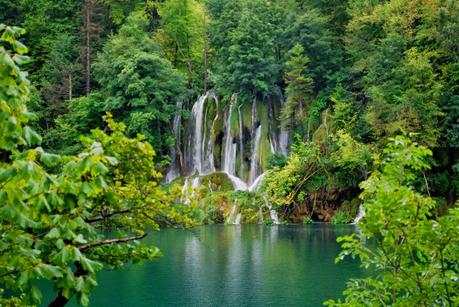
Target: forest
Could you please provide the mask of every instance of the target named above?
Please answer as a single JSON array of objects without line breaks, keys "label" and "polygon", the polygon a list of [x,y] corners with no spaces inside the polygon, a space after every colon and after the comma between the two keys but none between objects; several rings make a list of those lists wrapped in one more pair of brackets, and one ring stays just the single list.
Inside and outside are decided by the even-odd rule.
[{"label": "forest", "polygon": [[[0,306],[65,305],[71,301],[90,306],[99,273],[105,270],[124,270],[128,265],[160,258],[161,250],[143,239],[153,231],[172,228],[190,230],[207,225],[259,224],[264,227],[357,224],[358,232],[337,238],[342,249],[335,260],[357,259],[366,273],[347,282],[342,297],[333,294],[323,301],[330,306],[459,306],[459,34],[459,2],[450,0],[111,0],[0,0]],[[54,291],[50,302],[43,299],[45,279]]]}]

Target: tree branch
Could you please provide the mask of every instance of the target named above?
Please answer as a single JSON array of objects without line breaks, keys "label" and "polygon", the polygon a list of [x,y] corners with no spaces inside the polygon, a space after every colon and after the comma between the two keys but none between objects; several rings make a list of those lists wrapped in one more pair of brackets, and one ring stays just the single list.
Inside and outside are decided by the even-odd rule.
[{"label": "tree branch", "polygon": [[103,220],[114,215],[121,214],[123,214],[131,212],[131,210],[127,209],[126,210],[114,211],[106,213],[105,213],[102,211],[101,215],[90,218],[85,220],[85,222],[90,223],[91,223]]},{"label": "tree branch", "polygon": [[1,274],[0,273],[0,278],[2,278],[6,276],[19,273],[19,270],[15,269]]},{"label": "tree branch", "polygon": [[148,235],[146,233],[141,235],[130,237],[118,239],[112,239],[101,241],[91,243],[80,246],[79,249],[81,251],[100,246],[115,244],[121,243],[125,243],[131,241],[138,240],[142,239]]}]

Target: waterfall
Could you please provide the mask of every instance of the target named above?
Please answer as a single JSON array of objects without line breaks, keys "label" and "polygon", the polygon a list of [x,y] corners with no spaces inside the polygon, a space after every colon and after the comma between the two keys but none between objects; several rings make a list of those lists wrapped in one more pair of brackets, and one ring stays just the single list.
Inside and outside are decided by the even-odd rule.
[{"label": "waterfall", "polygon": [[225,173],[231,181],[233,185],[235,191],[242,190],[240,191],[248,190],[248,187],[246,183],[238,177],[230,174],[229,173]]},{"label": "waterfall", "polygon": [[208,92],[206,94],[200,97],[193,107],[191,113],[191,117],[194,121],[195,125],[194,134],[194,153],[192,157],[194,162],[193,164],[194,170],[192,171],[197,171],[199,174],[202,173],[202,163],[201,165],[202,157],[202,138],[203,120],[203,116],[204,104],[208,96]]},{"label": "waterfall", "polygon": [[189,204],[190,202],[190,197],[189,190],[190,186],[189,183],[189,179],[187,178],[185,178],[185,181],[181,191],[182,195],[181,202],[186,203],[184,204]]},{"label": "waterfall", "polygon": [[280,223],[277,212],[276,210],[270,210],[270,216],[273,221],[274,224],[279,225]]},{"label": "waterfall", "polygon": [[229,224],[240,224],[241,217],[241,213],[236,214],[237,205],[235,203],[231,208],[230,213],[227,218],[226,223]]},{"label": "waterfall", "polygon": [[[278,152],[287,155],[288,137],[289,131],[279,122],[278,111],[285,103],[280,92],[274,100],[267,96],[259,103],[255,97],[252,101],[241,101],[241,97],[234,94],[224,110],[220,105],[217,95],[209,91],[198,98],[191,108],[189,119],[185,123],[181,116],[182,102],[177,102],[176,106],[177,110],[173,122],[173,130],[178,146],[183,143],[183,147],[171,148],[171,167],[165,179],[169,182],[181,174],[186,174],[182,191],[182,202],[189,204],[199,196],[197,192],[204,176],[218,172],[225,175],[232,184],[235,191],[246,191],[253,192],[259,189],[265,175],[263,167],[269,150],[273,153]],[[238,224],[242,218],[239,208],[236,204],[231,208],[226,223]],[[274,223],[278,224],[280,219],[267,201],[265,202]],[[209,190],[212,191],[213,181],[209,180]],[[260,219],[263,220],[263,209],[260,207]],[[185,135],[181,135],[180,131],[184,131]],[[215,185],[220,188],[225,185]]]},{"label": "waterfall", "polygon": [[[215,117],[212,123],[211,128],[208,139],[206,153],[206,157],[204,161],[203,161],[205,165],[204,170],[206,172],[211,172],[211,173],[216,171],[214,163],[214,144],[212,136],[215,129],[215,125],[218,119],[218,113],[217,111]],[[216,99],[216,105],[218,109],[218,102]]]},{"label": "waterfall", "polygon": [[357,224],[361,219],[365,217],[365,210],[363,205],[361,205],[359,206],[359,210],[358,214],[353,221],[353,224]]},{"label": "waterfall", "polygon": [[231,125],[232,113],[234,105],[237,101],[237,95],[235,94],[232,98],[229,107],[225,121],[224,126],[225,124],[225,141],[223,161],[223,171],[230,175],[235,175],[236,167],[236,158],[237,144],[233,142],[233,138],[231,130]]},{"label": "waterfall", "polygon": [[248,190],[252,192],[257,190],[259,187],[266,174],[267,173],[262,173],[261,175],[256,178],[250,187],[248,187]]},{"label": "waterfall", "polygon": [[287,147],[288,149],[288,142],[289,132],[282,124],[281,129],[279,135],[279,151],[285,156],[289,155],[288,154]]},{"label": "waterfall", "polygon": [[258,223],[261,224],[263,224],[264,223],[263,212],[262,208],[260,206],[259,209],[259,219]]},{"label": "waterfall", "polygon": [[275,115],[274,106],[270,100],[269,103],[268,108],[269,114],[268,112],[269,126],[269,140],[271,153],[276,153],[274,152],[279,151],[278,149],[279,147],[277,138],[275,120]]},{"label": "waterfall", "polygon": [[[197,172],[198,174],[202,174],[215,171],[213,160],[213,151],[214,145],[212,141],[212,130],[210,133],[209,140],[207,143],[207,148],[205,145],[206,133],[203,129],[206,121],[207,109],[204,113],[204,108],[206,100],[210,97],[215,101],[217,111],[218,107],[218,99],[216,95],[208,91],[206,94],[202,95],[194,105],[191,112],[190,125],[194,128],[192,132],[192,147],[190,151],[191,155],[191,159],[189,159],[192,163],[191,172]],[[214,125],[218,118],[218,112],[215,117],[212,125]]]},{"label": "waterfall", "polygon": [[280,221],[276,210],[272,209],[272,207],[267,198],[264,195],[265,204],[268,209],[270,212],[270,216],[274,224],[278,225],[279,223],[280,225]]},{"label": "waterfall", "polygon": [[234,224],[239,225],[241,220],[241,213],[238,213],[236,217],[235,222]]},{"label": "waterfall", "polygon": [[199,187],[200,181],[200,177],[195,177],[192,182],[192,183],[191,187],[194,189],[198,187]]},{"label": "waterfall", "polygon": [[239,171],[241,177],[243,173],[243,168],[244,156],[243,151],[244,153],[243,140],[243,119],[241,113],[241,108],[242,104],[238,106],[238,110],[239,130],[239,142],[240,162],[240,169]]},{"label": "waterfall", "polygon": [[181,202],[182,202],[186,204],[190,204],[191,200],[195,197],[195,189],[199,187],[200,183],[200,177],[194,177],[190,184],[190,179],[188,176],[185,180],[184,184],[181,191],[182,195]]},{"label": "waterfall", "polygon": [[251,184],[255,182],[256,179],[259,174],[259,157],[261,138],[261,124],[255,131],[254,137],[252,140],[252,150],[251,163],[250,168],[249,181]]},{"label": "waterfall", "polygon": [[180,176],[180,170],[179,166],[180,164],[177,160],[177,147],[181,141],[180,126],[181,128],[181,117],[183,101],[177,101],[176,106],[176,113],[173,120],[173,131],[175,139],[175,145],[171,147],[171,167],[169,171],[166,176],[165,181],[168,183]]},{"label": "waterfall", "polygon": [[[285,118],[281,120],[280,126],[279,137],[278,135],[279,141],[278,140],[279,147],[279,151],[285,156],[289,155],[288,154],[288,149],[287,151],[288,146],[289,136],[289,130],[285,127],[287,127],[286,121],[289,120]],[[281,103],[282,110],[285,106],[285,100],[280,89],[281,88],[276,87],[276,91],[278,95],[279,99]]]},{"label": "waterfall", "polygon": [[191,186],[192,190],[191,195],[191,199],[194,199],[196,195],[195,193],[197,188],[198,188],[201,182],[200,179],[200,177],[195,177],[192,182]]}]

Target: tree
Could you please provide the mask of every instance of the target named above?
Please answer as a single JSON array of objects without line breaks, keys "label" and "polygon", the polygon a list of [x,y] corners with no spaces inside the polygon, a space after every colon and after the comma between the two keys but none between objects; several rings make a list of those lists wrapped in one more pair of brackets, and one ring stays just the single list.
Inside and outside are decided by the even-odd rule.
[{"label": "tree", "polygon": [[92,56],[91,49],[91,36],[94,26],[92,19],[93,13],[94,0],[84,0],[83,11],[83,60],[85,84],[85,91],[87,96],[90,92],[91,88],[91,60]]},{"label": "tree", "polygon": [[167,140],[171,132],[171,121],[175,112],[176,101],[184,98],[186,87],[185,81],[182,74],[173,68],[170,62],[165,59],[158,46],[147,31],[148,20],[143,12],[135,12],[129,16],[117,35],[113,36],[107,43],[94,66],[94,75],[100,86],[104,102],[103,111],[111,111],[117,120],[123,120],[127,126],[127,134],[132,135],[139,133],[144,134],[147,140],[156,145],[159,154],[167,154],[169,145]]},{"label": "tree", "polygon": [[74,36],[65,33],[61,33],[63,34],[57,35],[49,53],[48,58],[43,67],[43,76],[44,78],[41,85],[44,98],[49,106],[58,105],[54,108],[61,111],[66,108],[60,103],[65,100],[72,100],[74,97],[75,88],[79,89],[80,78],[82,67],[79,60],[78,39]]},{"label": "tree", "polygon": [[[0,245],[0,284],[10,292],[6,298],[0,290],[0,305],[19,304],[31,305],[40,302],[41,293],[36,284],[37,280],[45,279],[51,281],[58,294],[50,306],[64,306],[73,295],[81,305],[88,305],[90,291],[97,285],[95,272],[106,266],[118,269],[126,263],[155,258],[158,254],[157,247],[142,245],[139,241],[147,235],[144,229],[174,222],[184,225],[191,221],[182,214],[186,209],[169,205],[172,197],[159,187],[160,174],[155,171],[153,148],[140,137],[129,139],[124,135],[124,125],[115,123],[109,115],[106,119],[110,135],[96,129],[90,137],[83,138],[84,151],[77,156],[61,156],[45,152],[41,147],[33,147],[40,143],[41,137],[26,125],[32,115],[27,111],[26,104],[30,91],[29,82],[20,67],[27,59],[24,55],[28,49],[15,38],[24,31],[0,25],[0,104],[3,119],[0,124],[0,151],[2,155],[0,174],[0,231],[2,238]],[[104,230],[110,224],[117,232],[109,234]]]},{"label": "tree", "polygon": [[161,18],[161,25],[157,32],[159,38],[168,59],[172,62],[174,66],[181,69],[187,73],[188,77],[188,84],[190,88],[194,88],[195,77],[202,75],[205,53],[205,46],[207,39],[205,26],[206,22],[205,9],[201,3],[194,0],[168,0],[159,5],[159,14]]},{"label": "tree", "polygon": [[[426,160],[432,154],[430,150],[402,136],[391,138],[384,152],[384,156],[376,161],[377,168],[368,179],[361,184],[363,191],[361,195],[366,214],[365,219],[358,224],[362,232],[338,239],[343,243],[343,249],[337,261],[349,255],[359,258],[364,268],[369,272],[370,277],[350,280],[348,288],[344,293],[346,297],[344,301],[327,301],[328,306],[370,306],[381,305],[406,306],[410,305],[419,306],[456,306],[459,302],[459,287],[456,280],[459,272],[459,238],[456,233],[459,220],[459,207],[451,208],[448,214],[437,219],[432,219],[432,210],[436,204],[432,198],[416,188],[416,182],[423,171],[429,168]],[[428,187],[424,185],[421,189],[428,193]]]},{"label": "tree", "polygon": [[232,37],[232,44],[229,50],[229,63],[227,69],[227,80],[232,92],[241,92],[241,94],[250,97],[271,93],[279,67],[276,64],[276,60],[274,54],[274,39],[271,34],[275,25],[271,23],[268,15],[264,13],[272,7],[270,1],[260,0],[258,1],[253,1],[244,8],[241,14],[239,24]]},{"label": "tree", "polygon": [[225,94],[232,95],[231,90],[228,90],[226,82],[228,77],[227,68],[229,64],[230,50],[232,43],[232,38],[238,26],[243,5],[243,0],[209,0],[206,1],[207,7],[210,17],[209,37],[213,56],[211,59],[211,66],[214,73],[210,78],[216,86],[218,92]]},{"label": "tree", "polygon": [[436,44],[429,44],[425,42],[425,27],[433,26],[423,13],[429,10],[422,2],[401,1],[376,4],[369,1],[365,7],[355,6],[352,13],[353,17],[348,27],[347,36],[348,51],[353,61],[352,70],[359,79],[356,83],[357,87],[362,87],[363,103],[368,102],[368,109],[367,120],[372,128],[372,132],[375,139],[385,139],[384,137],[397,135],[401,130],[418,133],[417,141],[430,147],[437,145],[440,133],[440,126],[439,121],[442,115],[439,105],[440,96],[443,89],[443,84],[439,78],[439,68],[436,63],[435,58],[438,53]]},{"label": "tree", "polygon": [[[304,124],[305,111],[304,107],[311,107],[307,103],[313,100],[314,83],[311,77],[308,76],[308,70],[307,65],[309,61],[308,57],[303,54],[304,50],[302,46],[297,44],[289,51],[289,58],[286,64],[286,70],[284,78],[287,85],[285,90],[287,97],[286,102],[281,115],[284,119],[290,119],[290,125],[294,125],[298,122],[302,129]],[[307,133],[309,136],[309,131]]]},{"label": "tree", "polygon": [[289,22],[284,34],[288,50],[292,48],[299,43],[304,49],[304,53],[309,59],[308,67],[310,76],[314,81],[315,92],[329,88],[334,88],[337,82],[343,78],[339,73],[346,67],[343,63],[343,51],[337,45],[337,40],[332,31],[329,30],[326,16],[321,15],[317,9],[306,7],[304,12],[300,11],[298,14],[293,15],[292,20]]}]

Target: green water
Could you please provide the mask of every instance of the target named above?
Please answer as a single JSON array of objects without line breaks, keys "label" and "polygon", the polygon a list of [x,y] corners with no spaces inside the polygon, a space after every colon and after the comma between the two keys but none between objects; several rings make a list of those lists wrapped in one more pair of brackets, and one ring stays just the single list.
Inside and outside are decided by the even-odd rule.
[{"label": "green water", "polygon": [[359,277],[361,273],[357,263],[350,260],[335,265],[334,260],[340,249],[336,241],[337,236],[351,233],[356,230],[354,226],[336,226],[324,224],[315,224],[302,226],[269,226],[253,225],[229,226],[217,225],[194,228],[193,231],[168,229],[151,234],[150,238],[162,251],[164,255],[161,259],[138,266],[132,266],[120,271],[105,271],[98,274],[98,285],[91,296],[91,306],[321,306],[324,300],[339,297],[349,277]]}]

